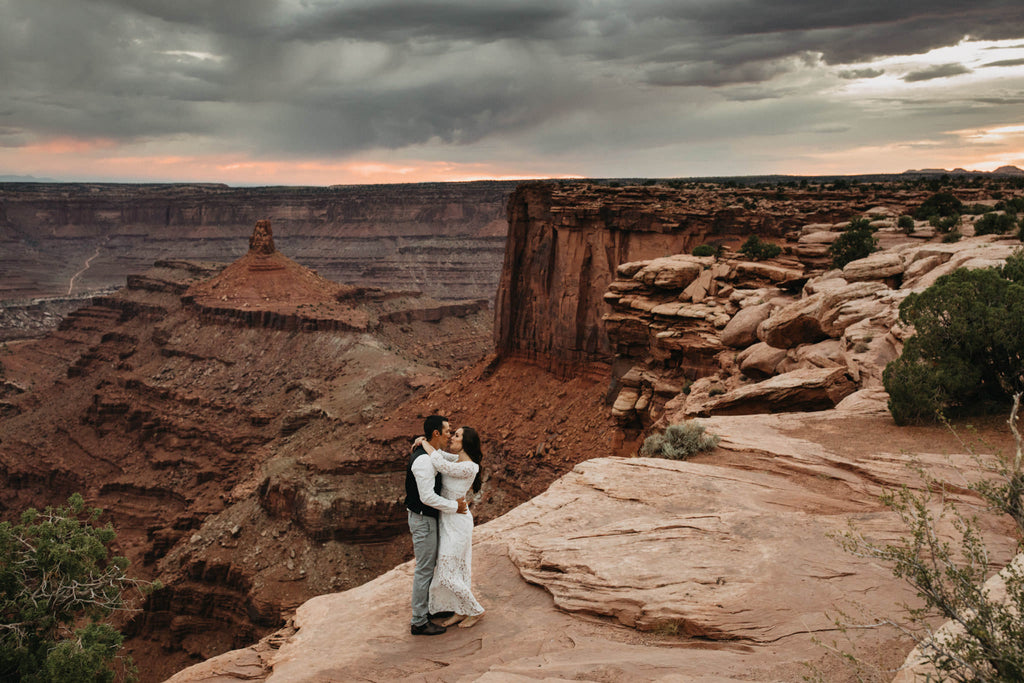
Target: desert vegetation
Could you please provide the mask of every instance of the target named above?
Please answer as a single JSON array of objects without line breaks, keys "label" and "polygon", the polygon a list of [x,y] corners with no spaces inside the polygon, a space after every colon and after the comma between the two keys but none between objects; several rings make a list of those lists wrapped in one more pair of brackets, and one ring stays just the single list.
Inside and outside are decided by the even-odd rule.
[{"label": "desert vegetation", "polygon": [[916,330],[908,340],[900,357],[888,365],[883,374],[883,383],[889,395],[889,409],[897,424],[937,420],[941,415],[1003,408],[1013,394],[1024,390],[1024,251],[1018,250],[1003,267],[972,270],[960,269],[942,277],[924,292],[909,295],[900,306],[899,319]]},{"label": "desert vegetation", "polygon": [[779,255],[783,249],[780,246],[760,239],[756,234],[752,234],[741,246],[739,251],[748,258],[757,261],[773,258]]},{"label": "desert vegetation", "polygon": [[832,267],[840,269],[851,262],[865,257],[877,250],[877,240],[874,236],[875,229],[871,227],[868,218],[853,218],[847,228],[829,248],[829,253],[832,258]]},{"label": "desert vegetation", "polygon": [[[995,569],[978,520],[954,505],[946,482],[937,481],[921,469],[923,484],[918,490],[905,487],[883,494],[882,503],[897,514],[909,532],[894,543],[879,544],[854,528],[839,539],[845,549],[854,554],[888,563],[894,576],[910,584],[923,605],[907,609],[904,623],[882,620],[895,625],[916,642],[917,665],[931,667],[939,677],[933,679],[928,672],[923,680],[1006,683],[1024,680],[1024,564],[1017,559],[1000,572],[1005,595],[990,589],[985,582]],[[1014,394],[1008,422],[1016,443],[1016,452],[1009,457],[999,457],[985,468],[994,475],[968,487],[982,499],[990,512],[1012,518],[1018,540],[1024,539],[1024,472],[1022,468],[1022,442],[1018,427],[1021,392]],[[943,517],[951,522],[957,536],[952,544],[937,531]],[[929,620],[936,615],[948,620],[949,626],[935,632]],[[844,653],[848,661],[863,673],[865,664],[856,654]]]},{"label": "desert vegetation", "polygon": [[646,438],[640,450],[641,455],[649,457],[660,457],[677,460],[686,459],[700,452],[713,449],[719,442],[719,437],[708,433],[703,425],[693,420],[689,420],[682,423],[669,425],[663,433],[655,433]]},{"label": "desert vegetation", "polygon": [[0,679],[39,683],[74,681],[113,681],[118,674],[124,680],[134,680],[134,668],[130,658],[118,656],[124,636],[104,620],[114,611],[124,608],[124,592],[145,586],[125,574],[129,562],[124,557],[110,556],[110,546],[117,535],[111,525],[99,526],[100,509],[86,507],[81,496],[74,493],[64,506],[24,512],[18,524],[0,521]]}]

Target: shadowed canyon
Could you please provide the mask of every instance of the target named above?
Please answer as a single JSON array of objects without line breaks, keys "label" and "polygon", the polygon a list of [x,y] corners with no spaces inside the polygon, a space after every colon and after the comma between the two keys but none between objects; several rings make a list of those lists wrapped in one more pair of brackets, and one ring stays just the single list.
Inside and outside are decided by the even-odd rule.
[{"label": "shadowed canyon", "polygon": [[[60,502],[77,490],[105,512],[136,575],[165,585],[119,621],[144,681],[527,680],[656,681],[799,680],[810,664],[837,682],[855,678],[815,640],[836,636],[829,614],[855,604],[884,617],[915,596],[884,567],[843,552],[830,537],[853,523],[880,540],[900,537],[900,522],[877,499],[887,486],[922,486],[907,466],[917,457],[935,476],[956,483],[958,501],[978,503],[962,484],[982,475],[957,436],[940,427],[896,427],[887,411],[880,373],[912,332],[897,321],[899,301],[956,268],[996,266],[1021,246],[1016,235],[973,235],[974,216],[965,216],[960,242],[946,243],[925,220],[901,230],[896,223],[932,194],[925,186],[896,182],[749,187],[699,182],[617,187],[599,183],[485,183],[333,189],[5,185],[0,222],[5,298],[27,299],[99,289],[80,305],[13,318],[0,359],[0,514]],[[489,614],[478,626],[423,640],[408,635],[411,546],[402,503],[405,457],[424,417],[436,411],[479,430],[485,445],[484,488],[475,506],[474,585]],[[645,436],[692,417],[722,438],[716,449],[685,462],[636,457]],[[830,270],[828,248],[855,215],[872,221],[880,251]],[[912,647],[894,628],[875,628],[857,635],[872,665],[895,670]],[[964,203],[990,207],[1022,190],[989,180],[952,189]],[[984,517],[981,525],[1000,567],[1014,557],[1014,539],[1006,520]],[[1004,421],[980,422],[984,456],[1013,447]],[[783,248],[776,258],[754,261],[739,251],[750,234]],[[713,256],[690,255],[703,243],[716,248]]]}]

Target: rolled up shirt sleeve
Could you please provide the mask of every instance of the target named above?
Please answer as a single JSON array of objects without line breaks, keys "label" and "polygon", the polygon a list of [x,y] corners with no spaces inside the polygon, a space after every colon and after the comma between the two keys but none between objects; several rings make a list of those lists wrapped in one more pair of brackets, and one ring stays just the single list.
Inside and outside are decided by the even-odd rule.
[{"label": "rolled up shirt sleeve", "polygon": [[458,502],[439,496],[434,490],[436,471],[428,455],[424,453],[415,459],[411,468],[417,487],[421,503],[431,507],[446,512],[458,512]]}]

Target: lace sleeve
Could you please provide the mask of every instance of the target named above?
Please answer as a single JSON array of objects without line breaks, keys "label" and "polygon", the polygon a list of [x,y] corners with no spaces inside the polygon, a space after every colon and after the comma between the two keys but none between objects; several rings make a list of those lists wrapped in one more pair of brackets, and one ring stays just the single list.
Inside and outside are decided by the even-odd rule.
[{"label": "lace sleeve", "polygon": [[457,455],[450,454],[440,450],[435,450],[430,456],[431,462],[437,471],[457,479],[467,479],[475,477],[477,467],[475,463],[471,461],[455,462],[450,460],[451,457],[457,458]]}]

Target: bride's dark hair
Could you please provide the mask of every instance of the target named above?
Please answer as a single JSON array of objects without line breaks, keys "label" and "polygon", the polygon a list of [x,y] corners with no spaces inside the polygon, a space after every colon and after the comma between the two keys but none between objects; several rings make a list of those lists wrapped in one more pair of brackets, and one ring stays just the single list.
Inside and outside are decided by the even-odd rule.
[{"label": "bride's dark hair", "polygon": [[482,484],[482,455],[480,438],[477,432],[473,428],[467,427],[462,427],[463,433],[462,448],[478,466],[478,472],[472,486],[473,492],[479,492]]}]

